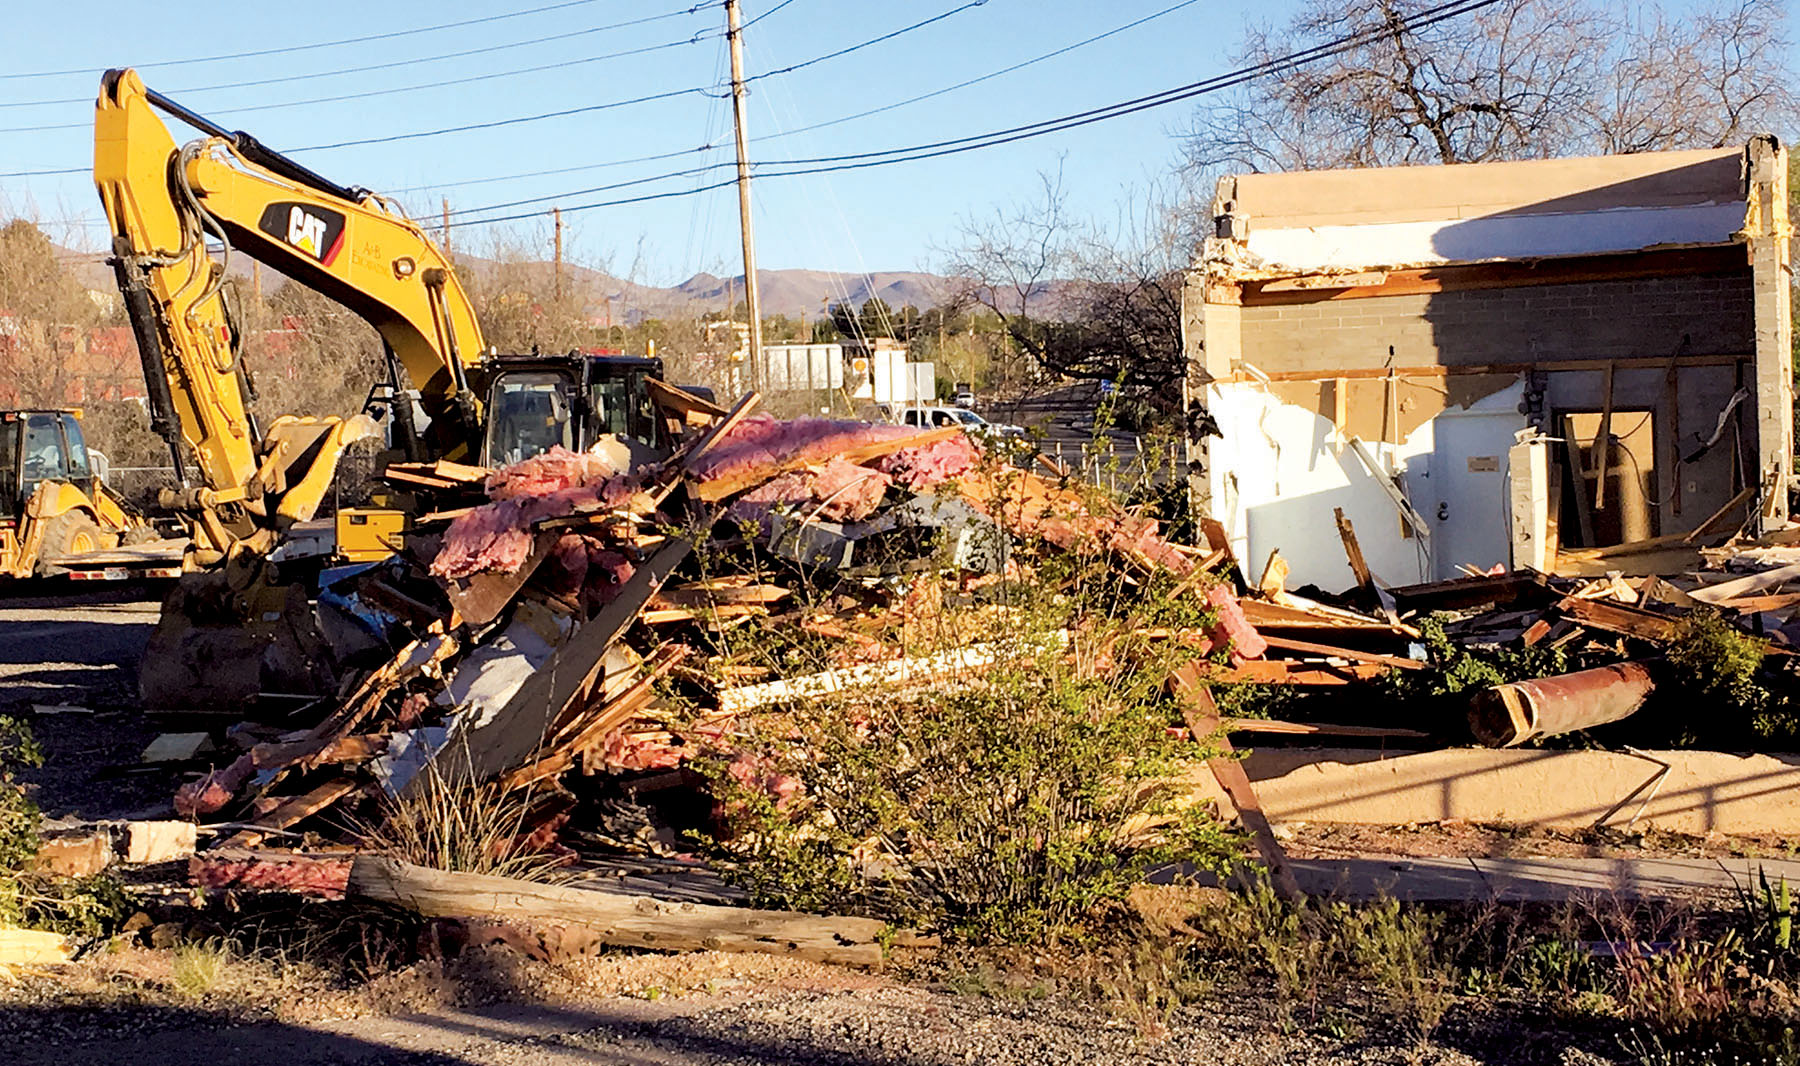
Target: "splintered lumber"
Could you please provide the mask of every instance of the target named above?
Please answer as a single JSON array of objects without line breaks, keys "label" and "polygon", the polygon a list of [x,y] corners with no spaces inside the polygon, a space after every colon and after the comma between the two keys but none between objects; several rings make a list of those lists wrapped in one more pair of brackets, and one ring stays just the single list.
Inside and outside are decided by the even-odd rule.
[{"label": "splintered lumber", "polygon": [[287,892],[332,899],[343,899],[350,876],[352,855],[310,855],[281,851],[231,847],[220,847],[191,857],[189,861],[189,882],[196,887],[210,891]]},{"label": "splintered lumber", "polygon": [[1216,743],[1221,752],[1207,760],[1207,766],[1236,809],[1241,823],[1252,834],[1264,862],[1268,866],[1274,888],[1283,899],[1294,901],[1301,897],[1297,883],[1241,761],[1232,755],[1232,746],[1222,731],[1222,717],[1208,685],[1203,682],[1200,665],[1191,663],[1170,674],[1169,687],[1181,707],[1184,720],[1194,740],[1199,744]]},{"label": "splintered lumber", "polygon": [[863,686],[908,684],[937,679],[943,676],[990,665],[999,658],[1001,646],[997,644],[984,644],[961,648],[928,656],[880,662],[832,670],[796,678],[724,689],[719,692],[720,713],[735,713],[778,702],[822,696]]},{"label": "splintered lumber", "polygon": [[1347,559],[1359,589],[1370,592],[1374,592],[1374,582],[1372,573],[1367,564],[1351,523],[1341,508],[1334,508],[1335,522],[1345,549]]},{"label": "splintered lumber", "polygon": [[0,928],[0,966],[18,966],[58,964],[70,961],[73,956],[73,950],[67,937],[63,934],[46,931],[9,928]]},{"label": "splintered lumber", "polygon": [[1258,589],[1264,594],[1272,598],[1281,595],[1285,588],[1285,584],[1290,569],[1288,564],[1280,553],[1278,548],[1270,552],[1258,584]]},{"label": "splintered lumber", "polygon": [[285,768],[304,760],[309,767],[366,762],[386,751],[387,737],[377,735],[353,735],[334,739],[306,739],[282,742],[276,741],[257,744],[251,750],[253,762],[257,769]]},{"label": "splintered lumber", "polygon": [[442,872],[381,857],[358,855],[351,868],[348,891],[353,896],[404,907],[430,917],[507,919],[524,922],[577,925],[592,929],[602,943],[663,951],[715,950],[777,954],[842,965],[877,968],[885,961],[885,944],[902,947],[936,946],[933,939],[906,932],[894,934],[889,923],[873,918],[815,915],[664,900],[591,889],[556,886],[488,875]]},{"label": "splintered lumber", "polygon": [[1343,685],[1380,676],[1388,669],[1380,664],[1354,663],[1345,665],[1305,664],[1281,660],[1249,660],[1215,674],[1212,679],[1219,683],[1254,683],[1300,685]]},{"label": "splintered lumber", "polygon": [[1277,735],[1318,735],[1390,738],[1426,738],[1431,735],[1424,731],[1404,728],[1320,723],[1303,723],[1278,720],[1228,718],[1223,720],[1223,727],[1228,732],[1247,732]]},{"label": "splintered lumber", "polygon": [[746,394],[696,442],[692,449],[684,456],[678,456],[677,460],[684,466],[690,466],[708,453],[734,428],[752,413],[761,401],[760,393],[753,390]]},{"label": "splintered lumber", "polygon": [[653,684],[676,666],[690,651],[687,645],[665,644],[645,665],[641,675],[605,703],[599,710],[557,724],[546,739],[545,753],[535,761],[512,771],[502,778],[502,788],[519,788],[562,773],[571,767],[576,756],[599,742],[648,708],[655,698]]},{"label": "splintered lumber", "polygon": [[256,829],[284,829],[329,807],[357,788],[358,784],[353,778],[339,777],[328,781],[303,794],[283,801],[267,814],[256,819],[254,825]]},{"label": "splintered lumber", "polygon": [[727,411],[699,396],[655,378],[646,378],[645,383],[652,400],[657,406],[678,412],[683,415],[696,414],[712,418],[721,418],[727,416]]},{"label": "splintered lumber", "polygon": [[1463,610],[1489,605],[1503,605],[1525,600],[1547,603],[1552,595],[1547,588],[1546,576],[1533,570],[1520,568],[1503,575],[1453,579],[1393,588],[1389,590],[1401,611],[1421,613],[1444,610]]},{"label": "splintered lumber", "polygon": [[1396,656],[1367,652],[1281,637],[1264,635],[1268,647],[1403,669],[1424,669],[1426,664],[1418,660]]},{"label": "splintered lumber", "polygon": [[1676,638],[1681,620],[1638,608],[1609,601],[1568,597],[1556,605],[1559,612],[1587,627],[1655,643],[1666,643]]},{"label": "splintered lumber", "polygon": [[1709,604],[1724,605],[1731,601],[1766,593],[1786,583],[1800,580],[1800,564],[1792,564],[1693,590],[1689,595],[1694,599]]},{"label": "splintered lumber", "polygon": [[[440,779],[486,781],[526,763],[538,749],[551,725],[564,717],[572,700],[586,697],[600,672],[608,649],[631,626],[650,599],[691,551],[691,542],[675,537],[646,560],[619,590],[618,594],[560,645],[543,667],[533,672],[491,719],[457,733],[436,759]],[[428,775],[417,775],[405,788],[416,789]]]}]

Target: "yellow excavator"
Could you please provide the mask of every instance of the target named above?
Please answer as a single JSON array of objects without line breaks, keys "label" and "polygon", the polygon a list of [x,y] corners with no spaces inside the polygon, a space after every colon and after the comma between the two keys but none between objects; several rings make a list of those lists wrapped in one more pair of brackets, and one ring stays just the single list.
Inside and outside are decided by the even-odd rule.
[{"label": "yellow excavator", "polygon": [[[369,190],[337,184],[242,132],[231,132],[146,87],[135,70],[104,74],[96,110],[94,177],[111,229],[111,260],[143,363],[152,428],[169,443],[179,485],[161,500],[187,517],[193,532],[188,575],[171,594],[144,660],[139,686],[148,705],[163,706],[249,702],[260,690],[317,691],[328,683],[329,655],[303,632],[306,589],[278,580],[267,557],[294,524],[312,519],[326,497],[345,448],[386,431],[389,446],[410,458],[492,463],[512,461],[557,444],[582,450],[604,435],[641,454],[666,446],[647,383],[662,371],[657,359],[578,354],[505,356],[487,349],[474,309],[445,254],[398,206]],[[284,415],[262,427],[253,416],[254,382],[244,363],[228,270],[233,254],[244,254],[335,300],[371,323],[384,343],[388,380],[360,414]],[[200,136],[178,145],[158,111],[195,129]]]}]

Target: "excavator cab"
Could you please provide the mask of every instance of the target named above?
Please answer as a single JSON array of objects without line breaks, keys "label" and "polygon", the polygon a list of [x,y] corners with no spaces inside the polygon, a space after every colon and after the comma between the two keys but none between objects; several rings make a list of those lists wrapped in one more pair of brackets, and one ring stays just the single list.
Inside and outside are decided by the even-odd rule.
[{"label": "excavator cab", "polygon": [[579,452],[602,446],[634,464],[659,458],[668,452],[666,431],[651,402],[647,380],[661,377],[662,365],[659,359],[574,353],[563,356],[498,356],[487,358],[470,379],[483,384],[487,426],[481,449],[481,465],[493,467],[510,464],[558,445]]}]

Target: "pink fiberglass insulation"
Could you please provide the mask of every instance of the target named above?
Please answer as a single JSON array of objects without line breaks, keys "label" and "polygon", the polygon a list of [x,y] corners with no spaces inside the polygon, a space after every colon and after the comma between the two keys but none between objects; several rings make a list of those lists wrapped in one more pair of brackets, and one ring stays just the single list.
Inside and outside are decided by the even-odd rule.
[{"label": "pink fiberglass insulation", "polygon": [[702,482],[745,476],[760,469],[820,463],[851,448],[913,436],[922,431],[909,427],[859,421],[802,418],[784,422],[763,414],[745,419],[725,434],[710,452],[689,468],[689,475]]},{"label": "pink fiberglass insulation", "polygon": [[606,480],[619,472],[607,458],[601,456],[573,452],[557,444],[544,453],[534,456],[490,474],[483,486],[490,500],[499,501],[526,495],[543,495],[559,490]]},{"label": "pink fiberglass insulation", "polygon": [[1228,645],[1233,662],[1261,658],[1269,646],[1243,612],[1236,596],[1228,585],[1220,582],[1208,588],[1206,594],[1208,605],[1216,609],[1217,619],[1207,633],[1215,646]]},{"label": "pink fiberglass insulation", "polygon": [[975,467],[981,458],[980,449],[967,434],[959,434],[932,443],[895,452],[875,462],[876,468],[892,476],[895,482],[914,491],[924,491],[965,474]]},{"label": "pink fiberglass insulation", "polygon": [[851,463],[838,456],[834,456],[810,473],[812,497],[818,501],[820,516],[832,521],[859,521],[869,516],[881,502],[891,479],[880,471]]},{"label": "pink fiberglass insulation", "polygon": [[431,574],[442,577],[464,577],[486,570],[514,572],[530,557],[534,546],[531,525],[544,518],[569,514],[579,509],[615,507],[626,504],[639,488],[634,478],[617,475],[595,483],[574,485],[537,495],[519,495],[489,503],[455,519],[446,532],[442,547],[430,566]]},{"label": "pink fiberglass insulation", "polygon": [[575,533],[565,533],[554,546],[544,565],[548,572],[548,587],[558,594],[581,599],[585,608],[590,610],[615,598],[636,570],[624,555],[605,546],[595,538]]},{"label": "pink fiberglass insulation", "polygon": [[835,522],[859,521],[868,517],[880,504],[890,483],[889,477],[877,470],[852,464],[837,455],[820,466],[780,475],[737,497],[728,510],[729,517],[741,521],[758,523],[766,534],[769,530],[769,516],[776,507],[785,506],[806,516],[814,516]]}]

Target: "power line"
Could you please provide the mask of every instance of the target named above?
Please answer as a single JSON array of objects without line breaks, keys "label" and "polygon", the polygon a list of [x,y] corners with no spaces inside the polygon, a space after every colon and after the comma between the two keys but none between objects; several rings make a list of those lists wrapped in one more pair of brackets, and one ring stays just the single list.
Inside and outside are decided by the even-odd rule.
[{"label": "power line", "polygon": [[740,30],[747,30],[766,18],[778,12],[796,0],[783,0],[768,10],[744,23]]},{"label": "power line", "polygon": [[[759,167],[802,165],[804,169],[757,174],[764,178],[792,177],[890,165],[957,154],[1068,130],[1226,89],[1266,76],[1345,52],[1379,36],[1402,30],[1414,30],[1489,7],[1502,0],[1454,0],[1420,12],[1405,20],[1341,38],[1262,63],[1145,96],[1073,114],[988,133],[913,146],[837,156],[764,162]],[[563,214],[688,195],[730,185],[729,181],[691,190],[683,190],[561,208]],[[539,211],[452,223],[452,227],[513,221],[542,215]]]},{"label": "power line", "polygon": [[[1202,0],[1183,0],[1179,3],[1063,47],[959,83],[880,107],[826,121],[753,138],[751,144],[763,143],[859,119],[936,97],[996,78],[1093,44],[1200,2]],[[708,143],[691,148],[626,159],[448,182],[391,190],[396,194],[428,190],[453,188],[604,169],[641,162],[657,161],[704,153],[717,146]],[[583,195],[597,190],[587,188],[519,202],[538,202],[574,195]],[[785,1],[744,25],[746,29],[795,0]],[[691,171],[679,171],[659,177],[686,175]]]},{"label": "power line", "polygon": [[989,0],[970,0],[961,6],[881,36],[863,41],[854,45],[786,67],[761,73],[745,79],[745,84],[779,75],[783,75],[878,44],[949,18],[957,14],[986,4]]},{"label": "power line", "polygon": [[[528,9],[410,29],[308,44],[217,55],[137,64],[140,68],[198,64],[299,52],[417,35],[448,29],[476,25],[591,4],[599,0],[564,0],[558,3]],[[71,69],[25,73],[0,74],[0,80],[12,80],[99,73],[97,68]]]},{"label": "power line", "polygon": [[[301,100],[229,109],[222,114],[231,115],[383,96],[407,92],[439,88],[595,63],[625,57],[649,53],[698,43],[722,34],[702,32],[684,39],[559,62],[385,89],[372,90]],[[0,128],[1,133],[87,128],[92,123],[64,123],[36,126]]]},{"label": "power line", "polygon": [[[320,151],[347,147],[396,142],[470,131],[503,127],[606,110],[698,93],[712,93],[724,87],[714,84],[652,94],[600,104],[463,125],[307,146],[288,150],[294,152]],[[943,20],[961,12],[986,4],[989,0],[972,0],[948,11],[902,28],[758,77],[765,77],[800,69],[883,42]],[[23,177],[81,173],[88,167],[0,174],[0,177]]]},{"label": "power line", "polygon": [[[608,103],[541,113],[494,121],[303,147],[291,150],[297,152],[313,151],[421,138],[533,122],[608,109],[696,93],[710,93],[726,87],[715,83]],[[888,33],[769,74],[795,70],[847,54],[919,29],[975,7],[985,5],[989,0],[971,0],[943,13]]]},{"label": "power line", "polygon": [[[698,3],[685,8],[625,21],[518,41],[440,54],[339,69],[213,85],[185,87],[170,92],[184,95],[356,74],[424,64],[580,37],[694,14],[708,4]],[[520,70],[472,76],[461,80],[470,81],[601,60],[683,45],[722,35],[723,31],[701,31],[689,38],[624,52]],[[437,87],[458,82],[444,81],[426,85],[368,91],[363,93],[232,109],[228,113],[257,111]],[[0,102],[0,108],[78,104],[92,102],[91,96],[48,100]],[[82,124],[15,127],[0,132],[12,132],[72,128]]]},{"label": "power line", "polygon": [[296,152],[319,151],[354,146],[402,141],[462,132],[508,126],[612,109],[693,94],[705,94],[710,87],[691,87],[600,104],[472,124],[301,147],[289,151]]}]

